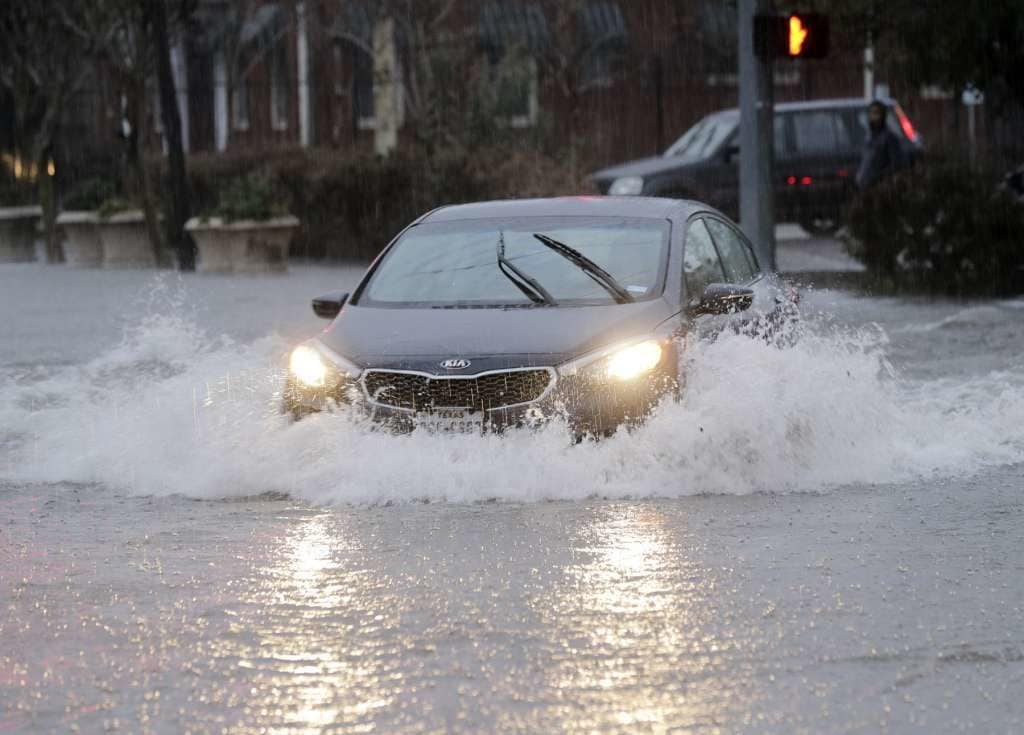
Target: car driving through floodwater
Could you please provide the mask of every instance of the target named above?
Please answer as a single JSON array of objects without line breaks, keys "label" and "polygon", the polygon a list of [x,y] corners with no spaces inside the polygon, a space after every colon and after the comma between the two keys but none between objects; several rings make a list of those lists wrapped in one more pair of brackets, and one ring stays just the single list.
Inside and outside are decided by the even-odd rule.
[{"label": "car driving through floodwater", "polygon": [[422,216],[400,233],[372,264],[352,294],[332,293],[312,301],[316,314],[334,320],[322,333],[292,351],[284,394],[285,408],[296,417],[328,407],[347,405],[400,432],[416,429],[456,433],[491,432],[514,426],[535,425],[560,415],[576,435],[600,435],[643,419],[663,396],[679,394],[685,383],[679,359],[688,338],[729,328],[762,333],[764,325],[776,325],[793,309],[795,294],[761,266],[754,247],[731,220],[700,202],[652,198],[582,197],[488,202],[444,207]]}]

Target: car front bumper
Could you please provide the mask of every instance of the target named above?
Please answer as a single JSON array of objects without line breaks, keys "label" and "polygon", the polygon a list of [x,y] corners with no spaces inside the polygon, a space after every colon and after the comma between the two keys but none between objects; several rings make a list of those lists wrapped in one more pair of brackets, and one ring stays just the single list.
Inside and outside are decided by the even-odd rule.
[{"label": "car front bumper", "polygon": [[[562,375],[550,367],[551,383],[536,399],[511,405],[487,408],[462,405],[453,407],[466,412],[487,433],[500,433],[511,428],[538,427],[554,421],[563,421],[575,436],[608,435],[620,427],[641,424],[664,396],[678,394],[676,370],[663,367],[630,381],[613,382],[594,379],[584,374]],[[389,404],[378,396],[376,401],[368,390],[365,375],[359,380],[343,381],[329,387],[312,389],[302,386],[290,376],[283,392],[283,408],[295,418],[325,410],[349,410],[367,418],[372,424],[397,433],[406,433],[433,426],[436,411],[451,408],[440,403],[413,408]],[[674,354],[671,360],[662,360],[667,365],[676,365]],[[437,380],[445,380],[446,376],[432,376]]]}]

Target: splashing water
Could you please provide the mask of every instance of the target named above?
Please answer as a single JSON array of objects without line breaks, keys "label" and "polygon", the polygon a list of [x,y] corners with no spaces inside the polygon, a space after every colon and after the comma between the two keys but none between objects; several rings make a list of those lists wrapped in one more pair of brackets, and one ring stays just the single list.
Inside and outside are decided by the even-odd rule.
[{"label": "splashing water", "polygon": [[99,483],[139,494],[182,494],[206,499],[283,492],[312,503],[376,503],[425,499],[450,501],[567,499],[591,496],[683,496],[708,493],[793,492],[969,473],[985,466],[1024,461],[1024,372],[1003,371],[979,377],[914,382],[900,378],[885,358],[886,336],[879,327],[851,331],[823,323],[787,350],[736,335],[694,346],[685,357],[686,388],[682,402],[666,401],[642,429],[573,446],[563,425],[490,437],[390,436],[343,412],[316,415],[294,424],[278,410],[288,344],[278,336],[243,344],[206,335],[189,316],[151,316],[127,329],[122,343],[93,361],[47,374],[11,375],[0,384],[0,475],[14,481]]}]

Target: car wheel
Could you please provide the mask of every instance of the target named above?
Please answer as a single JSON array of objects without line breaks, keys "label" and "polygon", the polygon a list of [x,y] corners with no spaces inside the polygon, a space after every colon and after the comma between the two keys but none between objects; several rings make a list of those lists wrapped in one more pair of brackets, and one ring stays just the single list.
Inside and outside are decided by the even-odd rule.
[{"label": "car wheel", "polygon": [[805,216],[800,219],[799,225],[810,235],[816,237],[829,237],[834,235],[839,229],[842,224],[838,216],[827,217],[825,216]]}]

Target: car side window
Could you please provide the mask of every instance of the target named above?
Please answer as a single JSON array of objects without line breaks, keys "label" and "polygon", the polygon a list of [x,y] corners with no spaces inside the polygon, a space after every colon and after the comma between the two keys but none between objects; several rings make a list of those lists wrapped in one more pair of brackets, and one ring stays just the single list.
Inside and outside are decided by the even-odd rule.
[{"label": "car side window", "polygon": [[720,220],[712,218],[707,218],[706,223],[721,257],[724,267],[728,282],[740,284],[747,283],[755,277],[755,266],[751,261],[745,244],[737,233],[729,226]]},{"label": "car side window", "polygon": [[725,274],[712,238],[703,220],[698,218],[691,221],[688,228],[684,249],[684,277],[687,296],[689,300],[699,299],[709,284],[725,282]]},{"label": "car side window", "polygon": [[848,151],[860,145],[855,146],[854,142],[853,135],[850,129],[848,117],[840,112],[836,111],[833,115],[833,120],[835,128],[836,140],[836,144],[841,151]]},{"label": "car side window", "polygon": [[[866,122],[866,115],[861,110],[852,109],[847,110],[842,113],[843,124],[847,129],[851,139],[851,143],[852,147],[859,150],[863,146],[867,131]],[[863,115],[864,121],[860,120]]]},{"label": "car side window", "polygon": [[797,152],[803,155],[811,155],[828,154],[836,152],[837,144],[833,113],[826,110],[817,110],[798,113],[793,116],[794,136]]},{"label": "car side window", "polygon": [[789,159],[792,154],[787,133],[789,122],[792,116],[788,114],[776,114],[773,123],[773,140],[774,155],[776,160]]}]

